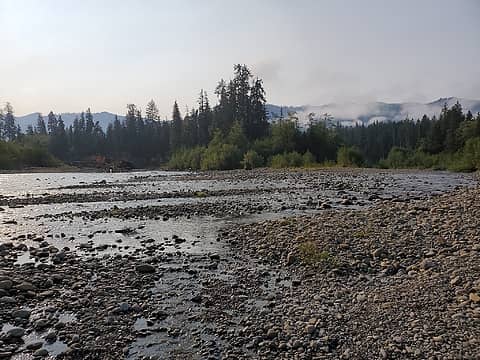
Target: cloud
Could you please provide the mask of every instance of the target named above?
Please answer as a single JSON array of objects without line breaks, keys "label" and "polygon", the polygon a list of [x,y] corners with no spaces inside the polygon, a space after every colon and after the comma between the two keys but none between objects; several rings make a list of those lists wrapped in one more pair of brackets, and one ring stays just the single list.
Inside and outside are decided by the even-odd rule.
[{"label": "cloud", "polygon": [[277,83],[281,82],[281,67],[280,63],[276,60],[268,60],[266,61],[262,61],[257,63],[253,65],[252,70],[255,75],[264,80],[264,82],[273,83],[277,84]]}]

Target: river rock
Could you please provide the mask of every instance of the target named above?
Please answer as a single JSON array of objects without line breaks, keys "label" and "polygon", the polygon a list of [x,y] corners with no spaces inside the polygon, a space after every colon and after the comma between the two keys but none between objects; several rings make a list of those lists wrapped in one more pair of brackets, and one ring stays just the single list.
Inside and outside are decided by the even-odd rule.
[{"label": "river rock", "polygon": [[48,351],[46,349],[42,348],[37,350],[36,350],[33,355],[35,357],[45,357],[49,355]]},{"label": "river rock", "polygon": [[19,309],[21,310],[17,310],[12,313],[12,316],[15,318],[27,319],[30,317],[31,311],[29,310],[23,309]]},{"label": "river rock", "polygon": [[23,291],[35,291],[36,289],[36,287],[32,284],[28,282],[22,282],[22,283],[14,287],[18,290]]},{"label": "river rock", "polygon": [[35,341],[26,344],[26,348],[30,350],[36,350],[42,347],[43,345],[43,341]]},{"label": "river rock", "polygon": [[143,263],[145,264],[140,264],[136,266],[136,268],[137,272],[142,273],[154,273],[155,271],[155,267],[149,264],[147,264]]},{"label": "river rock", "polygon": [[4,280],[0,281],[0,289],[8,290],[12,288],[13,284],[14,283],[10,280]]},{"label": "river rock", "polygon": [[25,335],[25,331],[24,329],[19,327],[14,327],[16,328],[12,328],[7,331],[7,337],[14,338],[20,338]]}]

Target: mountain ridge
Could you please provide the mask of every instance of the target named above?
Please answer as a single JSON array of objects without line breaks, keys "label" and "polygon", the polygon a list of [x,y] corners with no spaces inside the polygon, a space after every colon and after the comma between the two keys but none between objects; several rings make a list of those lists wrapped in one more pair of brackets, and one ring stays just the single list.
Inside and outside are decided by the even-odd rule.
[{"label": "mountain ridge", "polygon": [[356,102],[334,103],[316,106],[317,105],[287,106],[283,107],[271,104],[267,104],[267,109],[273,119],[279,118],[281,109],[283,109],[283,114],[285,118],[289,111],[296,112],[300,125],[306,125],[309,120],[309,114],[314,113],[316,119],[322,119],[325,113],[332,117],[334,122],[347,126],[362,125],[367,125],[375,122],[390,121],[400,121],[407,118],[414,119],[420,119],[424,114],[428,116],[439,115],[442,109],[445,104],[449,107],[453,106],[458,100],[465,112],[470,110],[474,114],[480,112],[480,100],[476,100],[453,97],[447,98],[440,98],[431,102],[426,103],[414,102],[394,103],[380,102],[381,101],[360,103]]},{"label": "mountain ridge", "polygon": [[[327,114],[333,117],[333,122],[341,124],[345,126],[366,125],[376,122],[389,121],[400,121],[409,118],[416,119],[420,118],[425,114],[428,116],[439,115],[445,103],[449,107],[453,106],[457,101],[461,104],[464,111],[471,111],[474,115],[480,111],[480,100],[452,97],[441,98],[427,103],[414,102],[392,103],[378,101],[361,103],[357,102],[332,103],[321,105],[282,106],[273,104],[266,105],[270,120],[274,120],[279,119],[283,110],[283,117],[287,117],[289,112],[295,112],[301,126],[307,126],[309,119],[309,114],[314,113],[314,118],[321,119]],[[94,120],[98,121],[103,130],[106,130],[109,124],[113,122],[116,115],[120,121],[125,120],[125,116],[105,111],[92,113]],[[38,111],[33,113],[17,117],[16,120],[22,131],[25,131],[29,125],[35,126],[38,116]],[[72,125],[75,118],[80,116],[81,113],[69,112],[57,114],[61,115],[66,127]],[[48,117],[44,115],[45,121]]]}]

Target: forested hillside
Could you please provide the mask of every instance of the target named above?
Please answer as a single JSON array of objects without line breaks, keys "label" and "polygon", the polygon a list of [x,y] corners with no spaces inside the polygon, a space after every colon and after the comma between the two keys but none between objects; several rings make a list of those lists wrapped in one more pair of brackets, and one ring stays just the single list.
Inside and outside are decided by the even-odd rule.
[{"label": "forested hillside", "polygon": [[177,102],[173,104],[172,121],[161,120],[155,102],[150,100],[144,113],[134,104],[128,104],[125,119],[121,121],[117,119],[104,131],[88,109],[66,127],[61,116],[56,116],[53,111],[48,114],[47,121],[39,113],[36,127],[30,126],[24,134],[15,124],[13,107],[9,103],[0,114],[0,168],[18,168],[28,166],[54,166],[60,162],[108,167],[121,162],[138,167],[166,165],[176,169],[230,169],[242,167],[248,168],[264,166],[287,167],[325,165],[360,166],[446,168],[454,170],[470,171],[480,168],[480,114],[463,113],[460,103],[449,108],[445,105],[438,118],[405,119],[399,122],[379,122],[366,126],[342,127],[326,114],[323,121],[312,113],[307,128],[300,127],[295,113],[284,114],[272,124],[267,121],[266,96],[262,80],[254,76],[245,65],[235,65],[233,79],[219,81],[215,91],[216,104],[212,106],[206,92],[201,89],[196,107],[181,115]]}]

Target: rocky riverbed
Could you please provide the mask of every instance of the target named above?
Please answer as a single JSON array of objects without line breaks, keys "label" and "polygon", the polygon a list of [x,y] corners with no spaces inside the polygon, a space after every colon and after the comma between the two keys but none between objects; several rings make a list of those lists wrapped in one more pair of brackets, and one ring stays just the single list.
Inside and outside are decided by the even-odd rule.
[{"label": "rocky riverbed", "polygon": [[39,178],[35,194],[26,194],[10,185],[4,186],[0,216],[0,359],[65,359],[329,359],[480,358],[480,191],[475,176],[442,173],[365,170],[279,171],[260,170],[190,174],[144,173],[116,178],[72,179],[61,181]]}]

